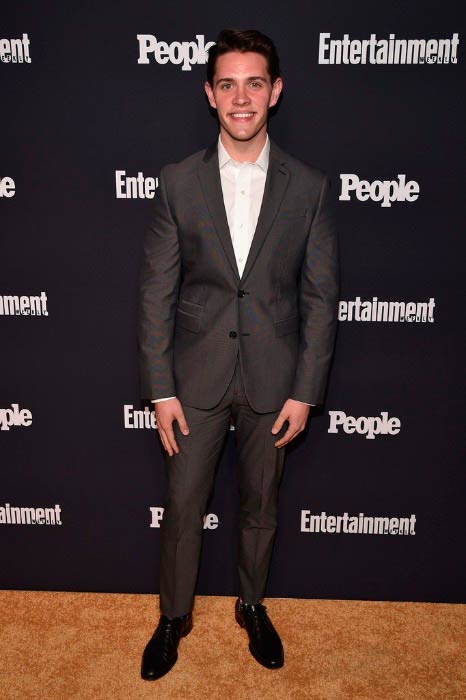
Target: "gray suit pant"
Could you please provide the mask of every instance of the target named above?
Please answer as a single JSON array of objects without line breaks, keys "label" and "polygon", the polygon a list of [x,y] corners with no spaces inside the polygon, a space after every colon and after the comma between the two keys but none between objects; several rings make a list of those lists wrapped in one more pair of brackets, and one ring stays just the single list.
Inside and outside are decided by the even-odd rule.
[{"label": "gray suit pant", "polygon": [[230,429],[230,419],[234,423],[237,452],[240,500],[238,568],[240,584],[240,595],[245,603],[257,603],[264,595],[277,522],[278,489],[283,467],[286,447],[276,448],[274,444],[286,431],[287,421],[277,435],[272,434],[271,429],[279,412],[259,414],[250,407],[245,394],[238,355],[233,377],[224,396],[218,405],[208,410],[182,405],[190,431],[186,437],[182,434],[175,420],[173,424],[176,440],[180,451],[171,457],[166,453],[168,489],[161,529],[160,574],[160,611],[170,617],[181,616],[192,610],[200,558],[204,516],[213,485],[216,467],[222,447]]}]

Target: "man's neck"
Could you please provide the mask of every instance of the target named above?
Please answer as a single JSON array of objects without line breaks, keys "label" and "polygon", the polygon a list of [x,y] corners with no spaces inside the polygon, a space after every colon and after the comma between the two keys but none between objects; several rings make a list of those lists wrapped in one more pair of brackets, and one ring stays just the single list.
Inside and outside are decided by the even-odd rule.
[{"label": "man's neck", "polygon": [[247,141],[241,141],[233,139],[228,135],[228,133],[221,129],[220,132],[220,138],[225,149],[231,158],[240,162],[255,162],[260,154],[266,142],[267,134],[266,129],[261,130],[254,138]]}]

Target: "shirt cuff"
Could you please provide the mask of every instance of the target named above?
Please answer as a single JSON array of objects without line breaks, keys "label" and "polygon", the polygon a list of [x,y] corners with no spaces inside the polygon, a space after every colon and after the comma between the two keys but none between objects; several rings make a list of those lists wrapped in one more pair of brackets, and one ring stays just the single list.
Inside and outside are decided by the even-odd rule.
[{"label": "shirt cuff", "polygon": [[175,396],[170,396],[172,397],[166,397],[150,401],[152,402],[150,403],[156,403],[164,401],[171,399],[176,398]]}]

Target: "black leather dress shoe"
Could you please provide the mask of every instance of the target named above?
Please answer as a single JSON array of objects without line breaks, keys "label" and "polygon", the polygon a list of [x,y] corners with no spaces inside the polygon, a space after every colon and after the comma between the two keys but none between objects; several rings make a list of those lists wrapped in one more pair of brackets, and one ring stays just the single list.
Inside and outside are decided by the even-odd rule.
[{"label": "black leather dress shoe", "polygon": [[188,635],[192,628],[192,613],[189,613],[181,617],[169,618],[165,615],[161,615],[158,625],[152,637],[146,647],[143,654],[141,670],[141,677],[145,680],[156,680],[169,672],[176,662],[178,657],[177,650],[180,638]]},{"label": "black leather dress shoe", "polygon": [[249,647],[251,653],[258,662],[267,668],[274,669],[282,667],[284,663],[284,653],[282,644],[280,638],[266,612],[266,607],[260,603],[254,604],[244,604],[238,599],[235,605],[235,616],[236,620],[240,626],[246,629],[250,640]]}]

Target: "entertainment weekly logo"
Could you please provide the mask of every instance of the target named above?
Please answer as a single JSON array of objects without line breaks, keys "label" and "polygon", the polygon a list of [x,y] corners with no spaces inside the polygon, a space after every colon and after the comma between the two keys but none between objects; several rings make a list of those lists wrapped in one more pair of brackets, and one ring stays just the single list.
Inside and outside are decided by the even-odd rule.
[{"label": "entertainment weekly logo", "polygon": [[30,41],[27,33],[23,33],[22,38],[0,38],[0,60],[4,63],[31,63],[31,59],[29,51]]},{"label": "entertainment weekly logo", "polygon": [[156,429],[157,425],[154,410],[152,410],[147,406],[142,410],[135,409],[132,404],[126,404],[123,406],[124,424],[125,429]]},{"label": "entertainment weekly logo", "polygon": [[378,39],[375,33],[371,34],[369,39],[350,39],[349,34],[344,34],[342,39],[331,39],[331,33],[319,33],[319,44],[318,63],[325,65],[358,65],[365,64],[382,65],[441,64],[458,63],[457,52],[459,41],[459,33],[453,33],[451,39],[401,39],[395,38],[395,34],[391,33],[388,39]]},{"label": "entertainment weekly logo", "polygon": [[[157,429],[157,424],[154,409],[150,409],[147,405],[142,409],[135,409],[133,404],[124,404],[123,409],[123,420],[125,429]],[[230,430],[234,430],[234,426],[230,425]]]},{"label": "entertainment weekly logo", "polygon": [[196,34],[196,41],[175,41],[169,44],[164,41],[157,40],[155,36],[150,34],[138,34],[137,38],[139,46],[139,51],[138,64],[149,64],[152,60],[159,64],[164,64],[171,63],[174,65],[181,65],[182,71],[191,71],[194,64],[205,65],[208,57],[208,50],[216,43],[212,41],[205,43],[204,35],[200,34]]},{"label": "entertainment weekly logo", "polygon": [[158,177],[154,178],[149,176],[145,177],[143,172],[139,171],[136,176],[128,176],[125,170],[115,170],[115,176],[116,198],[119,199],[123,198],[142,199],[154,199],[159,182]]},{"label": "entertainment weekly logo", "polygon": [[374,202],[379,203],[382,208],[390,208],[394,202],[406,202],[411,203],[417,200],[419,196],[420,190],[419,184],[413,180],[406,182],[406,174],[398,174],[397,180],[375,180],[372,182],[365,180],[360,180],[357,174],[340,174],[341,184],[341,193],[339,197],[339,201],[351,201],[353,194],[358,201],[364,202],[370,199]]},{"label": "entertainment weekly logo", "polygon": [[435,298],[429,298],[429,301],[422,302],[408,301],[382,301],[375,297],[370,300],[364,301],[358,296],[353,300],[340,300],[339,307],[338,320],[342,322],[377,322],[400,323],[434,323],[434,318]]},{"label": "entertainment weekly logo", "polygon": [[324,511],[319,514],[312,514],[312,510],[301,510],[301,532],[307,533],[334,534],[379,535],[392,535],[415,536],[416,514],[398,517],[378,516],[368,516],[363,513],[351,516],[346,512],[340,515],[329,515]]},{"label": "entertainment weekly logo", "polygon": [[0,316],[48,316],[47,301],[47,295],[44,291],[39,295],[24,295],[20,296],[14,295],[0,295]]},{"label": "entertainment weekly logo", "polygon": [[62,510],[59,503],[52,507],[11,506],[9,503],[5,503],[4,506],[0,506],[0,525],[62,525],[61,514]]},{"label": "entertainment weekly logo", "polygon": [[15,196],[16,190],[16,186],[13,178],[5,176],[5,177],[0,178],[0,198],[4,197],[7,198],[11,198]]},{"label": "entertainment weekly logo", "polygon": [[[160,528],[160,524],[163,518],[164,508],[157,506],[149,507],[151,515],[150,528]],[[203,516],[203,529],[208,530],[214,530],[218,528],[219,524],[219,519],[217,515],[213,513],[210,513]]]}]

